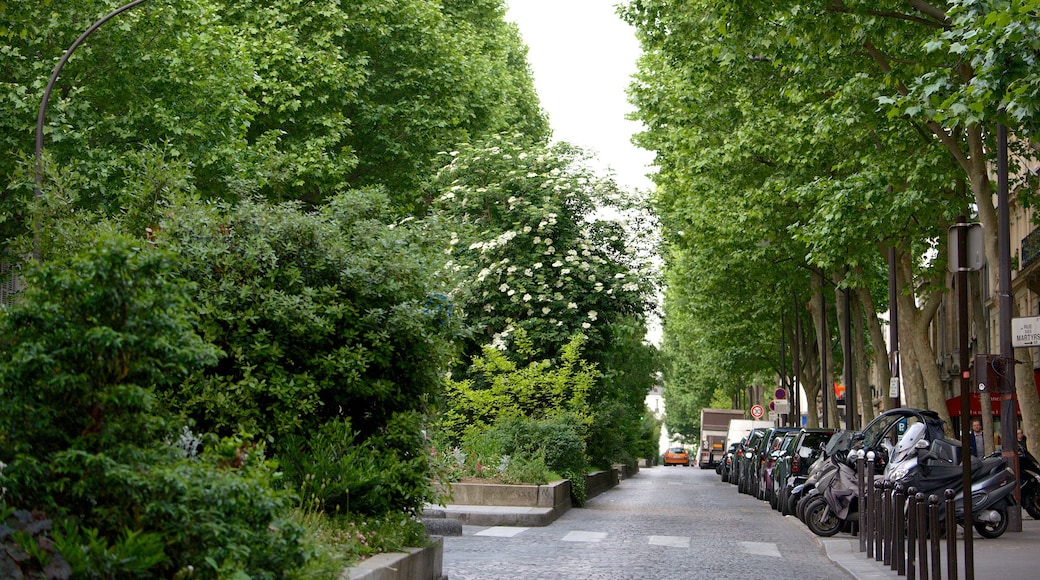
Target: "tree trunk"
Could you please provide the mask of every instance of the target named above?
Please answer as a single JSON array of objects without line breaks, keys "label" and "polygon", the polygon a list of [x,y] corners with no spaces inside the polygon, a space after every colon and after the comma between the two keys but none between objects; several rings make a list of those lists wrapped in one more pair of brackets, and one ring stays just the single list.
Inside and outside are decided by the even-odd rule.
[{"label": "tree trunk", "polygon": [[[822,366],[826,366],[826,372],[821,374],[819,384],[821,388],[832,389],[834,372],[830,344],[830,339],[824,302],[824,297],[822,285],[826,279],[817,272],[818,275],[811,276],[812,297],[810,301],[810,308],[816,332],[817,347],[820,354],[820,362]],[[822,396],[822,400],[818,402],[821,406],[827,404],[827,420],[822,426],[831,427],[837,424],[837,410],[833,394],[827,395],[821,391],[817,394]],[[810,403],[816,404],[816,400],[810,399]]]},{"label": "tree trunk", "polygon": [[[911,343],[910,337],[913,331],[913,325],[911,321],[912,312],[916,311],[913,296],[907,296],[901,291],[897,296],[899,315],[897,322],[899,324],[901,365],[904,395],[903,406],[914,408],[927,408],[923,378],[919,370],[920,366],[915,349]],[[900,252],[897,256],[897,287],[902,288],[913,287],[908,279],[909,275],[908,271],[902,267],[906,255]]]},{"label": "tree trunk", "polygon": [[[864,318],[869,334],[873,357],[873,364],[877,378],[877,386],[881,391],[880,395],[883,401],[887,398],[886,395],[890,387],[891,373],[889,357],[885,347],[886,343],[881,325],[877,315],[877,309],[868,288],[857,288],[857,295],[864,313]],[[871,409],[871,418],[875,417],[873,403]],[[864,415],[864,422],[868,422],[867,415]]]},{"label": "tree trunk", "polygon": [[[951,424],[944,391],[936,362],[936,356],[929,339],[929,326],[942,298],[942,290],[933,290],[928,293],[924,307],[919,308],[913,296],[901,293],[899,297],[900,318],[909,321],[909,334],[904,341],[901,332],[901,343],[912,348],[923,382],[926,407],[938,413],[947,425]],[[904,274],[904,279],[911,279],[911,269],[909,257],[905,252],[899,262]]]},{"label": "tree trunk", "polygon": [[[846,292],[836,285],[840,280],[835,275],[835,307],[838,332],[842,355],[841,381],[845,388],[845,398],[846,411],[839,416],[839,421],[835,421],[835,425],[844,425],[845,429],[856,430],[855,424],[848,424],[848,406],[853,404],[853,416],[855,416],[855,399],[849,395],[853,393],[855,386],[853,382],[856,376],[862,373],[862,368],[853,368],[850,376],[846,376],[846,368],[850,367],[845,360],[845,353],[853,350],[851,343],[852,338],[846,334],[846,316],[851,322],[850,300],[846,300]],[[848,362],[855,363],[853,355]],[[835,375],[840,374],[836,368]],[[837,413],[837,406],[835,402],[835,410]]]},{"label": "tree trunk", "polygon": [[[855,299],[851,301],[853,328],[853,348],[856,383],[856,391],[858,395],[859,409],[861,423],[856,428],[861,428],[869,423],[875,416],[875,411],[871,389],[871,376],[869,372],[866,352],[864,326],[864,310],[860,301]],[[868,317],[873,317],[872,310]]]},{"label": "tree trunk", "polygon": [[[816,402],[820,392],[819,367],[818,351],[814,340],[810,338],[813,334],[813,330],[805,328],[811,317],[801,317],[803,329],[802,334],[799,338],[801,346],[800,350],[802,358],[800,383],[804,394],[804,401],[806,405],[806,426],[810,428],[820,428],[820,418]],[[805,310],[811,314],[811,302],[805,305]]]}]

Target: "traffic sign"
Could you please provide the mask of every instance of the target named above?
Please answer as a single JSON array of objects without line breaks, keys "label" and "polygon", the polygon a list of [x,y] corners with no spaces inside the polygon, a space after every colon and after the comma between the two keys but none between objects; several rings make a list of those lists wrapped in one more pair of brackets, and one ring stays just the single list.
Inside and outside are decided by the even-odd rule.
[{"label": "traffic sign", "polygon": [[782,388],[777,388],[774,393],[774,398],[780,400],[786,399],[787,395],[786,389]]},{"label": "traffic sign", "polygon": [[764,415],[764,407],[761,405],[755,405],[751,407],[751,414],[753,418],[757,419],[761,419]]}]

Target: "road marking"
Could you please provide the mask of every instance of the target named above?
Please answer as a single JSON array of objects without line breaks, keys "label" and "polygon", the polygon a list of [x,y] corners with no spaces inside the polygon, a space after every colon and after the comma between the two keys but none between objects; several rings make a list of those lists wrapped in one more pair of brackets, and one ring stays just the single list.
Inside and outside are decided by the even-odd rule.
[{"label": "road marking", "polygon": [[524,527],[494,526],[476,533],[472,535],[482,536],[503,537],[514,537],[527,530],[530,528]]},{"label": "road marking", "polygon": [[572,531],[562,538],[562,541],[575,542],[599,542],[607,537],[607,533],[579,531]]},{"label": "road marking", "polygon": [[656,545],[679,548],[690,548],[690,537],[668,536],[650,536],[649,543],[651,545]]},{"label": "road marking", "polygon": [[766,556],[780,558],[782,557],[775,543],[763,542],[739,542],[743,551],[748,554]]}]

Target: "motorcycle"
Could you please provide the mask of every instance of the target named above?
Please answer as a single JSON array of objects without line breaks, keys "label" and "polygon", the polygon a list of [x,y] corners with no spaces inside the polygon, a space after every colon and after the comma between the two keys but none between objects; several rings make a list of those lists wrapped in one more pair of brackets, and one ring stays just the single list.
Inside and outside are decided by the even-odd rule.
[{"label": "motorcycle", "polygon": [[1022,506],[1033,519],[1040,519],[1040,465],[1035,457],[1027,451],[1019,449],[1019,467],[1021,487],[1021,496]]},{"label": "motorcycle", "polygon": [[[941,438],[929,442],[916,430],[911,427],[900,441],[885,476],[889,481],[903,485],[907,489],[913,487],[926,496],[935,495],[942,496],[946,489],[956,490],[954,499],[955,511],[953,516],[958,525],[965,526],[964,511],[963,466],[956,462],[959,452],[959,443],[953,440]],[[971,476],[971,487],[969,491],[972,503],[973,526],[984,538],[997,538],[1006,531],[1008,524],[1008,508],[1014,504],[1014,473],[1002,458],[995,454],[980,460],[967,458],[970,462]],[[945,503],[939,503],[939,519],[945,522]]]},{"label": "motorcycle", "polygon": [[858,499],[855,469],[846,463],[847,452],[842,451],[829,458],[829,466],[825,467],[817,481],[815,494],[808,496],[803,509],[803,521],[812,532],[823,537],[829,537],[838,533],[849,523],[858,520]]}]

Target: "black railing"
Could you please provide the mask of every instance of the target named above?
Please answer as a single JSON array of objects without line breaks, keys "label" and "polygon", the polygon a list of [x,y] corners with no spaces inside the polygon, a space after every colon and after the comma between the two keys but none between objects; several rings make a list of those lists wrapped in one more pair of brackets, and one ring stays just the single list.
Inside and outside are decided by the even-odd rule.
[{"label": "black railing", "polygon": [[1023,239],[1021,245],[1021,263],[1020,270],[1024,269],[1040,257],[1040,228],[1036,228]]}]

